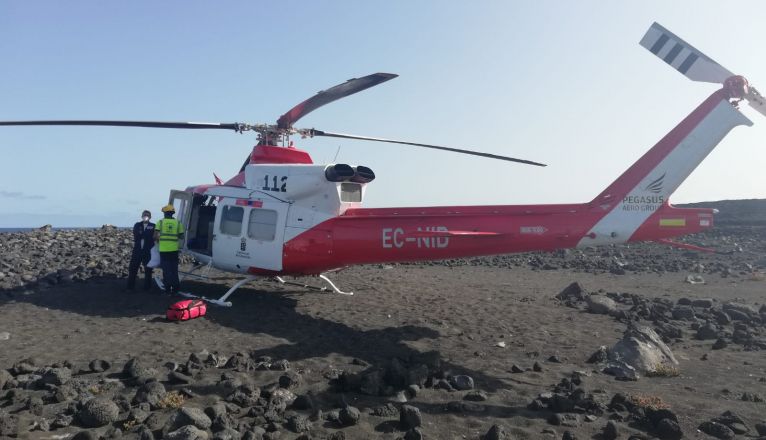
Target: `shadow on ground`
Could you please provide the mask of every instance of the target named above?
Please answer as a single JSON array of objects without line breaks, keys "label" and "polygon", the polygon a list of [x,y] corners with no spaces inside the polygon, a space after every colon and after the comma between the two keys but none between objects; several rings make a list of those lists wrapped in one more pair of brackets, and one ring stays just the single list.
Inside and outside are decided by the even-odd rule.
[{"label": "shadow on ground", "polygon": [[[294,362],[336,354],[359,359],[369,364],[368,370],[383,369],[395,358],[407,362],[421,357],[425,354],[411,347],[406,342],[440,337],[439,332],[429,327],[411,325],[370,329],[358,329],[339,322],[298,312],[297,307],[300,296],[305,293],[317,294],[311,291],[291,290],[287,292],[279,285],[272,290],[257,288],[243,288],[236,295],[236,306],[229,309],[210,306],[206,321],[241,332],[251,334],[263,333],[289,342],[273,347],[251,350],[247,346],[240,350],[255,356],[263,355]],[[88,282],[31,291],[28,295],[20,291],[0,291],[0,307],[9,302],[22,302],[49,309],[60,310],[82,315],[108,318],[139,317],[162,314],[169,304],[180,299],[160,295],[156,289],[151,292],[138,290],[134,293],[124,291],[124,279],[94,279]],[[471,375],[478,387],[490,392],[509,387],[503,380],[462,366],[442,361],[441,369],[447,373]],[[228,289],[225,285],[187,281],[184,288],[194,292],[204,292],[211,297],[218,297]],[[148,326],[179,325],[166,323],[163,319],[150,318],[143,322]]]}]

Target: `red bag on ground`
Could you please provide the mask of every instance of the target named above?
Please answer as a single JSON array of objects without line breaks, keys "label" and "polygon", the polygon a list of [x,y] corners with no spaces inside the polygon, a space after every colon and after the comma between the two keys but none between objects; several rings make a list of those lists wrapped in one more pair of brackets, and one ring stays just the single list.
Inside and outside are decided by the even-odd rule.
[{"label": "red bag on ground", "polygon": [[206,303],[201,300],[193,300],[183,300],[170,305],[167,310],[166,317],[169,321],[184,321],[206,315]]}]

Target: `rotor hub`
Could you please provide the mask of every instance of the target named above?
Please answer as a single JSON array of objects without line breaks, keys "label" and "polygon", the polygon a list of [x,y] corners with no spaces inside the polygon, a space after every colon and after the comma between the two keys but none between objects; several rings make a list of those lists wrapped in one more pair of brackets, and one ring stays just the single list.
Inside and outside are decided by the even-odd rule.
[{"label": "rotor hub", "polygon": [[724,82],[724,89],[727,95],[731,99],[743,99],[748,96],[750,91],[750,87],[748,81],[742,76],[737,75],[727,78]]}]

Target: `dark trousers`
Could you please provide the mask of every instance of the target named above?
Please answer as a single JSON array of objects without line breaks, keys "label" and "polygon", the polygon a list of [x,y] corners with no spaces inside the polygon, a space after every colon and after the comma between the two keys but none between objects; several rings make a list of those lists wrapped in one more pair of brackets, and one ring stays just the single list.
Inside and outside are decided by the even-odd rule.
[{"label": "dark trousers", "polygon": [[179,254],[178,250],[173,252],[160,252],[160,263],[163,273],[163,283],[167,292],[173,291],[177,292],[180,287],[180,283],[178,274]]},{"label": "dark trousers", "polygon": [[149,252],[137,251],[132,252],[129,269],[127,284],[127,289],[134,289],[138,271],[140,266],[144,266],[144,290],[148,290],[151,288],[152,274],[152,269],[146,266],[150,258]]}]

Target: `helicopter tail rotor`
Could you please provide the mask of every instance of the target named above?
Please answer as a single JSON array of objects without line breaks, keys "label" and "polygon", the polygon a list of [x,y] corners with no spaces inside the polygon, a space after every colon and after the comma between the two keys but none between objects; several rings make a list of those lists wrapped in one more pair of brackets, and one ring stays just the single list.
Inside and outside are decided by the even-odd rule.
[{"label": "helicopter tail rotor", "polygon": [[655,22],[650,27],[640,42],[640,44],[686,77],[694,81],[722,84],[730,99],[739,100],[747,100],[750,106],[760,113],[766,116],[766,100],[744,77],[736,75],[682,39],[659,24]]}]

